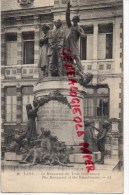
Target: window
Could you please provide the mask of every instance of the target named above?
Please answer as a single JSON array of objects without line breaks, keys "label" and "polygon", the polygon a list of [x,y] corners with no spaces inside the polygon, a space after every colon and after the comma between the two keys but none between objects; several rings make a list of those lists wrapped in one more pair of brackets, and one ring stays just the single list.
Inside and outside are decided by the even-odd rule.
[{"label": "window", "polygon": [[105,116],[103,117],[108,116],[109,112],[109,103],[108,98],[102,97],[101,98],[97,98],[97,116],[103,116],[101,117]]},{"label": "window", "polygon": [[99,29],[98,44],[98,58],[101,59],[112,59],[113,42],[113,25],[111,24],[101,24],[103,25],[99,25]]},{"label": "window", "polygon": [[87,96],[84,101],[84,113],[85,117],[88,117],[91,118],[89,117],[93,118],[92,117],[96,118],[107,119],[109,116],[109,89],[107,88],[100,87],[102,88],[94,89],[88,89],[87,94]]},{"label": "window", "polygon": [[9,87],[7,88],[6,89],[6,94],[5,92],[6,96],[5,98],[6,110],[6,122],[16,122],[17,118],[17,98],[16,91],[16,87]]},{"label": "window", "polygon": [[87,98],[85,99],[84,110],[84,115],[87,117],[93,117],[94,115],[94,105],[93,98]]},{"label": "window", "polygon": [[83,28],[86,35],[87,35],[86,38],[81,37],[80,42],[80,48],[81,60],[88,60],[93,59],[93,26],[87,26],[83,27]]},{"label": "window", "polygon": [[7,58],[6,64],[11,66],[12,65],[16,65],[17,63],[17,34],[7,34],[6,37],[6,50],[7,56],[6,60]]},{"label": "window", "polygon": [[109,116],[109,89],[107,88],[99,88],[98,87],[96,96],[97,102],[97,106],[96,111],[97,117],[106,118]]},{"label": "window", "polygon": [[27,122],[28,118],[27,119],[26,106],[28,104],[32,104],[33,102],[33,87],[31,86],[26,86],[28,87],[23,87],[22,90],[22,120],[23,122]]},{"label": "window", "polygon": [[87,117],[94,117],[95,115],[94,108],[95,110],[94,105],[94,101],[93,96],[94,90],[90,88],[88,88],[86,92],[87,94],[87,96],[84,101],[84,116]]},{"label": "window", "polygon": [[23,35],[23,64],[34,64],[34,32],[24,32]]}]

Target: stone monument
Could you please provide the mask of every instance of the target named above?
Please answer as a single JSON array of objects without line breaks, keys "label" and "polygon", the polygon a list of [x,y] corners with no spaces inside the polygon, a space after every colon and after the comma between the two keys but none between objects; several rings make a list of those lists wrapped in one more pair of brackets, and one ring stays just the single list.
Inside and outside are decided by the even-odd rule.
[{"label": "stone monument", "polygon": [[[49,61],[48,72],[47,76],[43,78],[35,85],[34,90],[34,95],[35,99],[40,102],[40,106],[37,114],[37,129],[39,134],[41,133],[39,129],[43,128],[51,130],[51,134],[58,137],[59,141],[65,142],[68,147],[74,147],[75,153],[71,157],[71,162],[83,163],[84,161],[80,148],[79,144],[84,142],[84,135],[80,136],[77,136],[77,131],[75,128],[75,120],[74,122],[75,112],[74,114],[71,103],[70,103],[74,95],[71,95],[70,80],[78,81],[74,84],[73,89],[74,89],[73,94],[76,93],[76,97],[79,102],[79,107],[81,111],[81,123],[82,131],[84,131],[84,117],[83,108],[85,92],[84,89],[87,85],[92,79],[94,75],[88,74],[83,73],[81,63],[79,56],[75,57],[77,55],[74,55],[75,51],[72,51],[73,45],[70,46],[71,39],[75,39],[76,43],[74,42],[76,46],[76,53],[79,48],[77,48],[77,41],[81,35],[82,31],[81,27],[79,27],[78,22],[78,17],[73,18],[73,26],[68,26],[68,28],[71,28],[71,34],[65,39],[66,43],[62,40],[64,39],[64,35],[61,29],[62,22],[59,20],[55,22],[56,29],[49,31],[48,40],[48,51]],[[69,77],[65,70],[65,64],[73,64],[71,71],[72,74],[74,69],[76,73]],[[61,55],[62,49],[66,49],[71,51],[71,53],[67,55],[68,59],[64,61]],[[68,2],[67,6],[66,19],[70,18],[70,3]]]}]

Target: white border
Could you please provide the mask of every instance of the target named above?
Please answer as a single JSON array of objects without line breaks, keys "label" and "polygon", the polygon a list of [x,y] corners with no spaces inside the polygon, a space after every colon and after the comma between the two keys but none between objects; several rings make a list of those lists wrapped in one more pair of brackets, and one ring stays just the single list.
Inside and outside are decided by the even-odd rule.
[{"label": "white border", "polygon": [[124,194],[129,194],[129,0],[124,0],[124,34],[124,68]]},{"label": "white border", "polygon": [[[126,195],[129,195],[129,0],[123,0],[124,4],[124,45],[123,49],[124,53],[124,193],[122,194]],[[22,193],[23,194],[30,194],[28,195],[34,194],[32,193]],[[15,193],[4,193],[5,194],[3,195],[9,194],[13,194]],[[21,193],[17,193],[14,194],[17,195],[21,195]],[[43,194],[41,193],[34,193],[36,195],[39,194]],[[57,193],[53,193],[53,194],[58,195]],[[47,195],[50,193],[44,193]],[[61,193],[59,194],[63,195],[65,194]],[[109,195],[113,195],[115,194],[111,194]],[[1,194],[3,194],[3,193],[0,193]],[[100,194],[103,195],[105,194]]]}]

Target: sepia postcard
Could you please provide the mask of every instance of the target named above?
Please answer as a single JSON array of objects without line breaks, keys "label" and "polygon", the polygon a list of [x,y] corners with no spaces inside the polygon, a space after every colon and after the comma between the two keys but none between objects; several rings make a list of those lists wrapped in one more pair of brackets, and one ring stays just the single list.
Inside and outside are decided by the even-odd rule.
[{"label": "sepia postcard", "polygon": [[84,193],[124,193],[124,159],[123,107],[123,0],[14,0],[1,0],[1,180],[2,192],[27,192]]}]

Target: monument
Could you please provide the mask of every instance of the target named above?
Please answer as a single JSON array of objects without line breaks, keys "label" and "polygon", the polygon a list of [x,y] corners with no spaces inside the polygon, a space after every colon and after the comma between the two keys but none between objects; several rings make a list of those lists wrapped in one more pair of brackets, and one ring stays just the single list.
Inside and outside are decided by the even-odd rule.
[{"label": "monument", "polygon": [[[85,36],[82,29],[78,24],[79,20],[78,16],[73,17],[72,24],[70,18],[70,2],[67,3],[66,19],[67,25],[69,29],[69,34],[65,35],[61,28],[62,24],[61,20],[58,20],[54,23],[56,28],[54,30],[50,30],[48,34],[45,38],[45,45],[47,42],[48,54],[47,52],[48,60],[48,66],[45,70],[45,76],[35,85],[34,90],[34,96],[37,102],[41,103],[37,114],[37,130],[39,134],[41,133],[40,129],[44,128],[50,130],[52,135],[58,137],[59,141],[64,142],[69,147],[73,146],[76,154],[71,157],[71,161],[80,163],[85,161],[81,158],[82,154],[80,148],[80,143],[84,142],[84,135],[80,136],[77,136],[77,132],[75,128],[75,113],[73,113],[71,102],[74,96],[70,94],[76,94],[76,98],[79,102],[79,106],[75,105],[73,106],[79,107],[81,114],[81,132],[85,131],[84,130],[84,117],[83,108],[85,93],[84,87],[93,79],[93,75],[89,73],[85,74],[82,69],[81,61],[79,55],[78,41],[80,36]],[[70,81],[76,81],[71,88]]]}]

